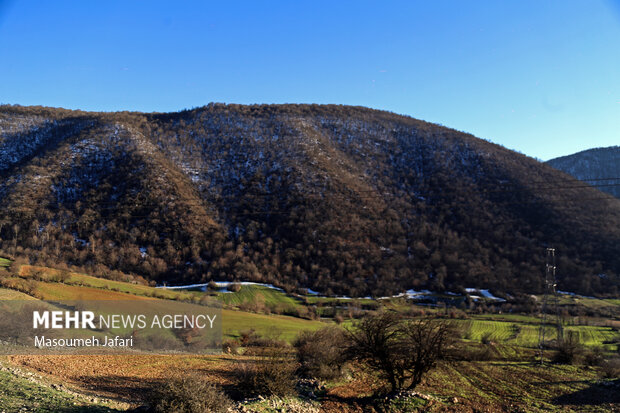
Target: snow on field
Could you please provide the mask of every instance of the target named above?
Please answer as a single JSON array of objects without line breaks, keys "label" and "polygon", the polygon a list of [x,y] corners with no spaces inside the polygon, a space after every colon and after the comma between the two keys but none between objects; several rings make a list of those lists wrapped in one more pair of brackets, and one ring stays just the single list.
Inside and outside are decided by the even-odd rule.
[{"label": "snow on field", "polygon": [[404,297],[409,299],[413,299],[422,297],[423,296],[432,295],[433,293],[431,291],[427,290],[415,291],[417,290],[410,289],[403,293],[397,294],[397,295],[381,297],[377,298],[377,299],[381,300],[395,298],[399,298]]},{"label": "snow on field", "polygon": [[[209,283],[199,283],[197,284],[184,285],[172,286],[167,286],[163,285],[157,286],[157,288],[176,289],[195,289],[199,288],[205,291]],[[284,290],[271,284],[258,283],[254,282],[238,282],[238,284],[243,285],[254,285],[261,286],[283,292]],[[216,281],[215,283],[218,289],[226,289],[231,284],[236,282],[224,281]]]},{"label": "snow on field", "polygon": [[[467,293],[477,293],[483,296],[483,297],[491,300],[504,302],[506,300],[495,296],[490,293],[488,289],[466,288]],[[481,298],[478,296],[469,294],[471,298],[476,299]]]},{"label": "snow on field", "polygon": [[[428,290],[422,290],[418,291],[411,289],[403,293],[391,296],[379,297],[376,300],[382,300],[396,298],[419,299],[436,294]],[[476,301],[481,298],[485,298],[491,300],[505,303],[505,299],[497,297],[490,293],[488,289],[466,288],[467,293]],[[200,289],[205,292],[209,283],[199,283],[195,284],[171,286],[160,285],[156,288],[179,289]],[[254,282],[237,282],[241,285],[253,285],[260,286],[282,292],[284,292],[284,290],[271,284],[267,284]],[[230,284],[235,283],[228,281],[215,281],[218,290],[226,290]],[[307,288],[306,290],[308,295],[323,297],[325,296],[314,290]],[[353,297],[345,296],[334,296],[329,298],[344,300],[351,300]],[[459,296],[459,294],[451,292],[445,293],[454,296]],[[576,295],[573,293],[558,291],[558,293]],[[372,297],[363,297],[370,300]]]},{"label": "snow on field", "polygon": [[595,297],[589,296],[585,296],[570,292],[558,290],[556,292],[559,294],[567,295],[575,297],[593,299],[598,299]]}]

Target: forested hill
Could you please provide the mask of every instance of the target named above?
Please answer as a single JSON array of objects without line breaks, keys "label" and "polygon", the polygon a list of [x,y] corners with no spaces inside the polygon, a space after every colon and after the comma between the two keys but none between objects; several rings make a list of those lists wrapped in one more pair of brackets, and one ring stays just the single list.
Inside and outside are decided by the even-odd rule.
[{"label": "forested hill", "polygon": [[37,107],[0,106],[0,248],[8,255],[88,267],[98,275],[111,276],[115,270],[138,274],[160,282],[177,283],[230,279],[265,281],[287,288],[306,287],[326,293],[357,296],[394,294],[409,288],[458,291],[464,287],[479,287],[508,292],[540,292],[546,245],[558,249],[559,289],[588,294],[618,294],[620,267],[620,202],[538,161],[458,131],[395,114],[358,107],[305,105],[269,105],[251,106],[211,104],[206,107],[170,114],[94,113]]},{"label": "forested hill", "polygon": [[605,148],[596,148],[549,160],[546,163],[555,168],[565,172],[598,188],[603,191],[611,194],[620,199],[620,146],[613,146]]}]

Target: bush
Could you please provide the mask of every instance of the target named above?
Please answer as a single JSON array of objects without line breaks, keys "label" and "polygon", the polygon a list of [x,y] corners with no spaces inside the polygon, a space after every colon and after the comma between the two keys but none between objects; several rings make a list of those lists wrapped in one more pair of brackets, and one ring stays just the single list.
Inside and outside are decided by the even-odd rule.
[{"label": "bush", "polygon": [[234,292],[238,292],[240,291],[242,287],[240,283],[236,282],[228,284],[227,289],[229,291]]},{"label": "bush", "polygon": [[297,359],[300,365],[300,373],[304,376],[327,380],[336,378],[341,376],[342,370],[344,363],[344,353],[343,344],[346,338],[344,331],[337,327],[326,327],[316,331],[305,331],[299,334],[293,345],[297,351]]},{"label": "bush", "polygon": [[488,345],[473,345],[469,346],[461,346],[458,350],[458,352],[454,352],[453,357],[454,360],[472,361],[489,361],[494,360],[498,358],[497,351],[494,346]]},{"label": "bush", "polygon": [[600,366],[604,361],[604,356],[603,351],[599,346],[593,349],[586,352],[584,356],[584,363],[588,366]]},{"label": "bush", "polygon": [[451,324],[441,321],[429,319],[411,320],[403,321],[398,314],[387,312],[383,312],[373,315],[369,315],[354,325],[354,329],[348,332],[349,345],[346,350],[348,358],[362,362],[377,373],[389,383],[392,392],[403,389],[413,390],[420,382],[423,375],[434,367],[438,359],[444,357],[447,348],[456,335]]},{"label": "bush", "polygon": [[567,364],[574,364],[578,361],[584,350],[583,346],[580,342],[578,334],[569,330],[567,336],[559,341],[557,346],[557,350],[552,360],[554,363]]},{"label": "bush", "polygon": [[273,329],[270,331],[268,336],[261,336],[253,329],[240,332],[240,336],[239,340],[242,347],[249,347],[265,349],[266,348],[280,348],[285,346],[286,342],[280,339],[280,333],[277,329]]},{"label": "bush", "polygon": [[39,295],[36,283],[32,280],[28,279],[16,278],[0,278],[0,286],[6,288],[15,290],[30,295],[39,299]]},{"label": "bush", "polygon": [[206,382],[204,378],[196,375],[187,375],[189,376],[180,377],[167,381],[153,391],[151,398],[151,411],[155,412],[178,413],[186,413],[205,412],[222,413],[227,412],[232,405],[231,401],[222,390],[210,383]]},{"label": "bush", "polygon": [[222,346],[224,354],[225,353],[230,354],[237,355],[239,351],[239,343],[235,340],[229,340],[224,342]]},{"label": "bush", "polygon": [[13,260],[9,266],[9,272],[15,275],[19,275],[20,270],[23,265],[28,265],[29,263],[28,259],[24,257],[18,257]]},{"label": "bush", "polygon": [[481,343],[487,345],[491,344],[493,342],[492,338],[492,334],[489,332],[485,332],[481,337]]},{"label": "bush", "polygon": [[256,396],[276,396],[280,397],[289,396],[294,394],[296,381],[295,372],[297,369],[297,364],[293,363],[290,357],[284,349],[269,349],[264,358],[253,362],[246,362],[238,365],[234,373],[236,377],[237,385],[236,387],[241,394],[241,397]]},{"label": "bush", "polygon": [[620,378],[620,358],[615,358],[608,360],[604,360],[601,364],[601,374],[603,378],[609,379]]}]

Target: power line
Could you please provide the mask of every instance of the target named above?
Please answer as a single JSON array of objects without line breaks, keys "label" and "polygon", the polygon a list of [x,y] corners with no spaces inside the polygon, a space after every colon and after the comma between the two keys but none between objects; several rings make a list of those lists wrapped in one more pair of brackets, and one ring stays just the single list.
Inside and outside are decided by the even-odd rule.
[{"label": "power line", "polygon": [[553,302],[553,308],[556,318],[555,322],[557,331],[557,342],[560,343],[563,339],[563,331],[562,322],[559,310],[558,296],[556,288],[557,286],[556,267],[555,248],[546,248],[546,254],[544,292],[542,307],[542,321],[539,328],[539,352],[541,366],[544,362],[544,357],[545,337],[547,321],[547,308],[549,297],[551,294]]}]

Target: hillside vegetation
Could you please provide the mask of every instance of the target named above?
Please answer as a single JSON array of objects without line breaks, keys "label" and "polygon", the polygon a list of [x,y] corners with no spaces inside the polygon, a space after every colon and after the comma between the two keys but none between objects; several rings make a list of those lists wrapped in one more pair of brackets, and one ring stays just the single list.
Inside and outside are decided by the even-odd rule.
[{"label": "hillside vegetation", "polygon": [[8,257],[27,257],[39,264],[62,262],[80,266],[101,278],[122,279],[123,273],[170,284],[230,280],[268,282],[291,291],[303,286],[329,295],[372,296],[392,295],[410,288],[459,292],[468,287],[491,288],[495,293],[541,292],[545,246],[554,246],[558,252],[559,289],[590,295],[618,295],[620,267],[620,202],[538,161],[458,131],[395,114],[357,107],[304,105],[273,105],[251,106],[212,104],[204,107],[171,114],[95,113],[36,107],[2,106],[0,112],[0,248]]}]

